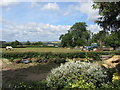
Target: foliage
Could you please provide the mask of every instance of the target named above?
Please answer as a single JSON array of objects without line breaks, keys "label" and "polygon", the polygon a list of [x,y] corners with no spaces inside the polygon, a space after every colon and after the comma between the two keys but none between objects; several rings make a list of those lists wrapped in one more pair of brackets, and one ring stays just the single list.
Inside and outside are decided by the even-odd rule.
[{"label": "foliage", "polygon": [[113,74],[112,82],[115,82],[116,80],[120,80],[120,72],[117,72]]},{"label": "foliage", "polygon": [[[92,83],[88,77],[87,76],[84,80],[84,77],[81,75],[76,78],[78,79],[73,81],[75,82],[70,83],[69,82],[67,86],[64,87],[67,88],[77,88],[75,89],[79,88],[80,90],[80,88],[84,89],[82,88],[87,89],[93,89],[97,87]],[[72,77],[71,79],[73,79]],[[75,77],[74,76],[74,78],[75,78]]]},{"label": "foliage", "polygon": [[99,9],[99,14],[101,15],[96,22],[102,27],[104,28],[104,30],[119,31],[120,29],[120,12],[119,14],[120,10],[120,7],[119,9],[120,5],[120,1],[116,2],[96,2],[93,6],[94,9]]},{"label": "foliage", "polygon": [[24,43],[24,45],[31,45],[31,42],[30,41],[26,41],[28,42]]},{"label": "foliage", "polygon": [[105,38],[108,34],[108,32],[103,30],[101,31],[97,32],[99,33],[93,34],[91,41],[92,42],[98,42],[99,44],[99,41],[104,41]]},{"label": "foliage", "polygon": [[2,43],[2,48],[5,48],[7,46],[17,47],[21,47],[22,49],[23,45],[22,47],[22,43],[17,40],[14,40],[16,41]]},{"label": "foliage", "polygon": [[119,47],[120,45],[120,31],[115,31],[117,32],[113,32],[109,35],[105,37],[105,42],[106,46],[110,46],[114,48],[115,51],[116,47]]},{"label": "foliage", "polygon": [[[13,60],[13,59],[22,58],[31,58],[36,57],[37,58],[42,57],[48,59],[49,59],[52,58],[50,59],[55,58],[72,58],[70,59],[77,58],[86,58],[86,52],[82,52],[70,53],[55,53],[47,52],[43,53],[35,52],[2,52],[2,57],[5,58]],[[110,52],[101,51],[99,52],[87,52],[87,57],[92,58],[95,60],[100,60],[100,55],[120,55],[120,51],[116,51]]]},{"label": "foliage", "polygon": [[[80,84],[84,83],[84,81],[88,81],[88,83],[87,82],[83,85],[86,85],[89,83],[92,85],[88,87],[90,87],[93,88],[95,84],[96,87],[100,87],[103,82],[104,84],[105,80],[106,78],[107,80],[107,74],[105,70],[98,65],[97,64],[89,63],[82,62],[78,61],[75,62],[71,61],[72,62],[68,62],[63,65],[62,63],[61,66],[52,70],[51,71],[51,72],[47,78],[46,81],[47,79],[47,83],[48,87],[62,88],[68,86],[69,84],[71,88],[76,83],[80,85],[81,85],[80,87],[81,87],[83,86]],[[76,82],[79,80],[81,80],[80,82]],[[80,86],[74,86],[78,88],[80,88],[78,87]],[[82,78],[81,76],[82,74]],[[93,83],[90,83],[91,82]]]},{"label": "foliage", "polygon": [[99,90],[120,90],[120,80],[116,80],[114,83],[110,83],[104,84],[101,86]]},{"label": "foliage", "polygon": [[88,41],[90,37],[90,30],[89,32],[86,28],[87,26],[85,22],[79,22],[77,23],[76,23],[70,28],[71,29],[67,31],[69,32],[63,35],[61,35],[59,39],[61,40],[61,46],[64,47],[69,47],[82,46],[88,43]]},{"label": "foliage", "polygon": [[16,41],[11,42],[11,46],[14,47],[16,47],[18,45],[22,45],[21,42],[18,41],[18,40],[14,40]]},{"label": "foliage", "polygon": [[16,81],[18,82],[13,82],[10,88],[19,89],[25,90],[30,89],[47,89],[46,82],[44,81],[35,81],[37,82],[33,81],[35,82],[31,81],[30,82],[26,81],[21,81],[23,82],[18,81],[20,82]]},{"label": "foliage", "polygon": [[118,31],[114,32],[116,31],[109,33],[106,31],[102,30],[102,31],[97,32],[99,33],[93,34],[91,41],[91,42],[95,42],[99,43],[101,40],[105,46],[109,46],[114,48],[114,50],[118,47],[120,46],[120,38],[119,40],[120,36],[120,31]]},{"label": "foliage", "polygon": [[53,61],[57,64],[65,63],[66,62],[65,58],[58,58],[58,57]]},{"label": "foliage", "polygon": [[43,45],[43,43],[39,41],[37,42],[31,44],[33,45]]}]

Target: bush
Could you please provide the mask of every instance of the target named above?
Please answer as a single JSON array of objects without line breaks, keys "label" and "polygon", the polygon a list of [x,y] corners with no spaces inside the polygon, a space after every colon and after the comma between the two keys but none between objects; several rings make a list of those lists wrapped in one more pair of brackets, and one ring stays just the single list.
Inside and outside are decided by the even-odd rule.
[{"label": "bush", "polygon": [[57,64],[65,63],[67,61],[63,58],[57,58],[53,61]]},{"label": "bush", "polygon": [[110,83],[104,84],[101,86],[99,90],[120,90],[120,80],[116,80],[114,83]]},{"label": "bush", "polygon": [[[76,81],[80,79],[78,78],[81,74],[83,76],[83,78],[82,76],[83,80],[88,81],[88,84],[91,82],[92,82],[90,87],[94,87],[92,86],[93,84],[97,87],[100,87],[102,83],[106,82],[107,76],[107,74],[105,70],[98,65],[97,64],[89,63],[82,62],[78,61],[74,62],[75,61],[68,62],[63,65],[62,63],[61,66],[52,70],[51,71],[51,72],[46,79],[47,81],[47,85],[48,87],[61,88],[68,86],[69,86],[69,82],[70,83],[74,85],[76,83],[80,83]],[[87,82],[84,84],[85,86],[87,83]],[[71,85],[70,87],[72,87]]]},{"label": "bush", "polygon": [[120,81],[120,72],[117,72],[113,74],[112,82],[114,83],[117,79],[118,80]]},{"label": "bush", "polygon": [[30,58],[37,57],[35,58],[39,57],[43,57],[47,59],[54,58],[72,58],[70,59],[75,58],[86,58],[86,54],[89,58],[93,58],[95,60],[100,60],[100,55],[112,55],[110,54],[115,55],[120,55],[120,51],[108,52],[104,52],[100,51],[102,52],[84,52],[70,53],[54,53],[48,52],[44,53],[32,52],[18,52],[20,53],[16,52],[2,52],[2,57],[5,58],[9,59],[12,58],[14,59],[19,58]]},{"label": "bush", "polygon": [[10,86],[9,88],[16,89],[26,90],[29,89],[27,90],[32,89],[38,90],[36,89],[45,90],[47,89],[46,82],[44,81],[31,81],[27,82],[29,81],[25,81],[19,82],[21,81],[17,82],[19,81],[15,82],[13,82]]},{"label": "bush", "polygon": [[[81,89],[80,88],[84,89],[82,88],[87,89],[93,89],[97,87],[90,81],[88,77],[85,78],[85,80],[83,75],[80,75],[79,77],[78,75],[77,80],[73,80],[75,81],[71,83],[67,83],[69,84],[64,87],[67,88],[74,88],[79,89],[77,88]],[[76,76],[74,77],[72,78],[76,78]]]}]

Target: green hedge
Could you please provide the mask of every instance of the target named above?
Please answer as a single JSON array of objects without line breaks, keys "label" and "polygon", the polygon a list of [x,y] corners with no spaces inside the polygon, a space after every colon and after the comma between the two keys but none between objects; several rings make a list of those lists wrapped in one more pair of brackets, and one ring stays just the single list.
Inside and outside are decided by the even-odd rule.
[{"label": "green hedge", "polygon": [[120,51],[113,51],[109,52],[101,51],[99,52],[84,52],[70,53],[53,53],[49,52],[45,53],[33,52],[18,52],[20,53],[12,52],[3,52],[2,54],[2,58],[12,59],[10,58],[14,59],[19,58],[28,58],[37,57],[35,58],[39,57],[43,57],[48,59],[51,58],[86,58],[86,56],[92,58],[96,60],[100,60],[100,55],[120,55]]}]

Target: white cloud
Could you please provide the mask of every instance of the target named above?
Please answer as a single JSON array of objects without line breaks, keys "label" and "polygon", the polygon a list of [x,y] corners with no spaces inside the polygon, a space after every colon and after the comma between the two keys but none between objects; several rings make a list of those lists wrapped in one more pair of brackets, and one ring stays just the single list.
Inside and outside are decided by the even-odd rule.
[{"label": "white cloud", "polygon": [[20,0],[0,0],[0,7],[5,7],[18,4],[19,2],[18,1]]},{"label": "white cloud", "polygon": [[76,10],[81,12],[82,13],[86,14],[87,16],[86,22],[87,21],[92,21],[92,22],[96,20],[97,20],[97,19],[99,16],[98,9],[96,9],[96,10],[92,8],[93,2],[91,1],[87,2],[80,2],[80,4],[76,5],[70,5],[66,11],[65,11],[63,15],[65,15],[65,16],[70,14],[74,11]]},{"label": "white cloud", "polygon": [[89,30],[94,33],[96,33],[102,30],[103,29],[99,27],[101,26],[98,26],[96,23],[95,25],[90,25],[88,26],[88,30]]},{"label": "white cloud", "polygon": [[7,23],[6,24],[3,28],[2,37],[2,39],[7,41],[16,40],[16,39],[22,41],[28,41],[26,40],[35,41],[42,41],[55,40],[59,40],[59,36],[62,34],[66,33],[67,31],[68,30],[69,30],[71,26],[67,25],[69,26],[65,25],[54,25],[46,24],[31,22],[28,23],[19,25],[15,24],[11,24]]},{"label": "white cloud", "polygon": [[93,2],[90,2],[86,3],[80,3],[80,7],[79,7],[76,9],[83,13],[87,14],[88,18],[87,17],[87,21],[95,21],[99,16],[98,10],[92,9]]},{"label": "white cloud", "polygon": [[49,3],[45,4],[42,8],[42,10],[48,10],[55,11],[59,11],[60,8],[59,7],[57,3]]}]

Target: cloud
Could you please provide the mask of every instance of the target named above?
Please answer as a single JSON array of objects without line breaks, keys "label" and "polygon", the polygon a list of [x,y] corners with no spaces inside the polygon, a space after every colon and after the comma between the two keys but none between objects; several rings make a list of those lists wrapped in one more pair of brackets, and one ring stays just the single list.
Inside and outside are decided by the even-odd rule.
[{"label": "cloud", "polygon": [[95,25],[90,25],[88,26],[88,30],[89,30],[94,33],[96,33],[102,30],[103,29],[99,27],[101,26],[98,26],[96,23]]},{"label": "cloud", "polygon": [[96,20],[99,16],[99,13],[97,12],[99,12],[97,8],[96,10],[92,8],[93,2],[91,1],[87,2],[80,2],[80,4],[76,5],[70,5],[66,11],[65,11],[63,15],[66,15],[64,16],[69,15],[72,13],[74,12],[72,11],[76,11],[75,10],[85,14],[87,15],[87,17],[86,21],[92,21],[92,22]]},{"label": "cloud", "polygon": [[62,34],[66,33],[67,31],[68,30],[69,30],[71,26],[67,25],[53,25],[40,23],[32,22],[27,23],[19,25],[15,24],[11,24],[4,22],[7,24],[3,27],[2,34],[2,39],[8,41],[12,41],[18,39],[16,40],[25,41],[29,40],[32,41],[46,41],[59,40],[59,36]]},{"label": "cloud", "polygon": [[88,18],[87,17],[87,21],[94,21],[99,17],[98,8],[97,10],[93,9],[92,8],[93,2],[88,2],[90,3],[80,3],[80,7],[79,7],[76,9],[83,13],[87,14]]},{"label": "cloud", "polygon": [[59,7],[57,3],[49,3],[45,4],[42,8],[42,10],[46,10],[55,11],[59,11],[60,8]]},{"label": "cloud", "polygon": [[0,7],[6,7],[18,4],[19,2],[19,0],[1,0],[0,3]]}]

